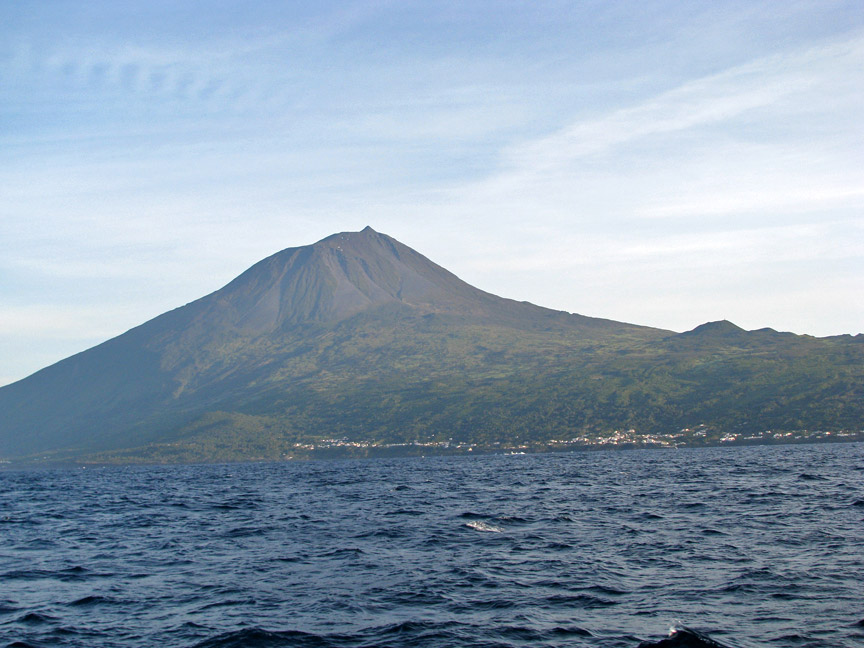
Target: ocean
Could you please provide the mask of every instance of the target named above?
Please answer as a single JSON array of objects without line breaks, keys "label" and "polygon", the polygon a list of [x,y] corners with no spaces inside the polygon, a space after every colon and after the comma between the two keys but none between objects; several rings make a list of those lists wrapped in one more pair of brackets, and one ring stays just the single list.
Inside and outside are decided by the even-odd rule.
[{"label": "ocean", "polygon": [[[0,471],[0,646],[149,647],[217,648],[234,647],[614,647],[707,645],[830,648],[864,646],[864,443],[622,451],[215,465],[68,468]],[[675,624],[695,629],[664,641]]]}]

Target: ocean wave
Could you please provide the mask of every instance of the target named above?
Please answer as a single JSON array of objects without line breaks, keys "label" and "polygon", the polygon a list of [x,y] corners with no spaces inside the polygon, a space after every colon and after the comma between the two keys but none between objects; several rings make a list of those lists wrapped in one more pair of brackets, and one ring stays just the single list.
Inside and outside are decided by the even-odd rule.
[{"label": "ocean wave", "polygon": [[580,626],[556,626],[545,630],[515,625],[505,625],[495,628],[483,629],[473,625],[454,622],[404,621],[382,626],[374,626],[351,633],[318,634],[299,631],[270,631],[255,627],[221,633],[195,644],[192,648],[404,648],[412,646],[424,646],[438,648],[457,646],[468,648],[507,648],[511,646],[540,645],[559,645],[561,641],[594,637],[592,632]]},{"label": "ocean wave", "polygon": [[732,648],[731,646],[718,642],[706,634],[681,626],[677,626],[672,628],[668,637],[658,641],[644,641],[640,643],[638,648]]},{"label": "ocean wave", "polygon": [[[0,648],[11,644],[61,648],[237,647],[382,648],[635,648],[639,645],[715,647],[727,641],[734,647],[858,648],[864,635],[855,566],[861,559],[856,537],[864,511],[864,495],[844,485],[858,484],[863,444],[814,448],[633,453],[520,457],[518,478],[527,485],[514,489],[513,476],[495,457],[431,461],[263,464],[230,467],[237,480],[227,479],[224,466],[187,466],[106,470],[99,474],[33,472],[15,485],[15,496],[3,499],[0,514],[18,519],[38,517],[42,525],[1,524],[5,556],[0,574]],[[688,618],[703,636],[679,629],[676,639],[655,624]],[[353,485],[320,488],[321,475],[351,475]],[[803,473],[830,476],[829,480],[797,481]],[[567,477],[567,467],[579,463],[579,479]],[[663,519],[633,519],[648,512]],[[793,501],[785,495],[792,489],[802,494]],[[0,495],[7,484],[0,470]],[[410,479],[411,489],[394,490]],[[212,504],[236,506],[213,511]]]},{"label": "ocean wave", "polygon": [[488,523],[481,520],[472,520],[465,523],[465,526],[476,530],[484,532],[500,533],[504,530],[498,527]]},{"label": "ocean wave", "polygon": [[15,620],[16,623],[24,625],[47,625],[55,623],[58,620],[52,616],[35,612],[29,612]]},{"label": "ocean wave", "polygon": [[111,604],[117,602],[112,599],[97,595],[90,595],[74,600],[67,605],[74,607],[88,607],[103,604]]},{"label": "ocean wave", "polygon": [[215,636],[196,644],[193,648],[326,648],[337,645],[318,635],[295,631],[269,631],[258,628],[246,628],[241,630],[226,632]]},{"label": "ocean wave", "polygon": [[454,624],[417,621],[407,621],[397,623],[373,627],[350,633],[323,635],[298,631],[270,631],[259,628],[248,628],[222,633],[196,644],[192,648],[372,648],[394,648],[413,645],[425,645],[446,646],[448,641],[459,638],[459,645],[466,645],[464,640],[470,636],[467,632],[460,632]]},{"label": "ocean wave", "polygon": [[616,605],[617,601],[607,599],[586,594],[574,594],[570,595],[562,594],[557,594],[546,598],[546,602],[551,606],[572,608],[579,609],[590,609],[606,607]]}]

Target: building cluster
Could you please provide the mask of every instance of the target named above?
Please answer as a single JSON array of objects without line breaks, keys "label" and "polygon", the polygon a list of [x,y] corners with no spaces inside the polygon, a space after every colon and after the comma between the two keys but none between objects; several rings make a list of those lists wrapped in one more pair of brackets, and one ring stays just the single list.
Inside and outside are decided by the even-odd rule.
[{"label": "building cluster", "polygon": [[864,440],[864,431],[810,431],[780,432],[769,430],[752,433],[723,432],[702,424],[668,433],[641,433],[634,429],[620,430],[596,434],[582,434],[569,438],[538,441],[490,442],[489,443],[447,440],[412,441],[395,443],[369,440],[351,440],[347,438],[332,438],[294,443],[293,450],[300,453],[344,451],[356,453],[376,452],[380,451],[411,454],[426,452],[432,453],[495,452],[514,454],[543,451],[561,451],[571,449],[618,448],[672,448],[693,446],[764,443],[788,443],[851,440]]},{"label": "building cluster", "polygon": [[782,442],[813,441],[839,439],[858,439],[864,436],[864,431],[812,431],[778,432],[767,430],[759,432],[745,434],[727,433],[720,438],[720,442],[724,443],[747,442]]}]

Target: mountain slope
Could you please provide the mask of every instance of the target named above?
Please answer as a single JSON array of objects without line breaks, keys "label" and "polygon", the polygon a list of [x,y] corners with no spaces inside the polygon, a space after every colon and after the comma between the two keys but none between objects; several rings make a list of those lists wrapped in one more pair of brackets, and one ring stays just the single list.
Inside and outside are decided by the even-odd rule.
[{"label": "mountain slope", "polygon": [[[341,323],[354,319],[367,338],[359,347],[381,350],[414,327],[437,330],[431,320],[453,326],[488,325],[516,330],[549,329],[568,335],[657,335],[653,330],[561,313],[496,297],[468,285],[413,250],[367,227],[363,232],[335,234],[314,245],[284,250],[256,264],[222,289],[195,302],[169,312],[103,344],[62,361],[12,385],[0,389],[0,456],[13,456],[65,449],[72,453],[146,443],[171,434],[203,412],[217,408],[231,411],[263,389],[310,374],[319,376],[328,366],[344,364],[344,359],[328,353],[327,337],[352,329],[352,325],[339,329]],[[344,352],[375,370],[378,361],[348,350]]]},{"label": "mountain slope", "polygon": [[[542,439],[621,428],[676,429],[695,420],[724,421],[745,430],[756,427],[847,427],[861,422],[863,338],[816,339],[766,330],[747,332],[728,322],[710,323],[683,334],[564,313],[506,299],[478,290],[398,241],[367,228],[361,232],[335,234],[311,246],[286,249],[258,263],[217,292],[158,317],[111,340],[0,389],[0,457],[144,457],[152,460],[277,457],[298,443],[333,437],[396,443],[437,439],[480,439],[490,443],[529,438]],[[191,443],[201,452],[183,454]]]}]

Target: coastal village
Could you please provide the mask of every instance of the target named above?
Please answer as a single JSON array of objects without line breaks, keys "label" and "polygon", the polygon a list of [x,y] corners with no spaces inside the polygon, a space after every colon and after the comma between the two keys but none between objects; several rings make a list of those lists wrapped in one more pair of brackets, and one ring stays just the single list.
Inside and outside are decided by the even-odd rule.
[{"label": "coastal village", "polygon": [[519,454],[609,449],[664,449],[740,445],[767,445],[864,441],[864,430],[816,431],[805,430],[780,432],[770,430],[748,433],[723,432],[701,423],[693,428],[684,428],[674,433],[640,433],[634,429],[613,431],[607,434],[580,435],[567,439],[505,443],[497,442],[488,443],[457,441],[452,439],[390,443],[368,440],[350,440],[346,438],[331,438],[293,444],[293,452],[286,454],[285,458],[294,458],[341,455],[350,456],[447,454],[479,453],[488,454]]}]

